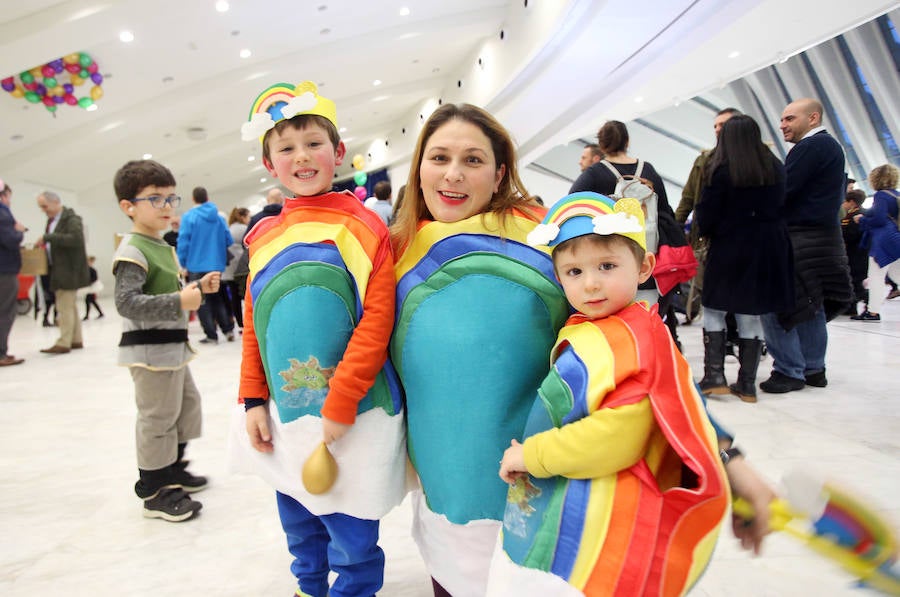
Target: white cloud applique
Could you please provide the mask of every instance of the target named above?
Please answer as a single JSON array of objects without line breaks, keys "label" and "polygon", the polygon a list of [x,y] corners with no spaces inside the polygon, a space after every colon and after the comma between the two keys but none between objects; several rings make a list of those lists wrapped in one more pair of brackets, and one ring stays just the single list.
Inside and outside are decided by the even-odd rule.
[{"label": "white cloud applique", "polygon": [[621,212],[612,213],[595,216],[592,221],[594,228],[594,233],[601,235],[608,235],[626,233],[640,233],[643,229],[639,221],[635,216]]},{"label": "white cloud applique", "polygon": [[241,125],[241,136],[243,141],[257,140],[265,134],[269,130],[273,128],[275,124],[270,114],[266,113],[257,113],[252,115],[251,120]]},{"label": "white cloud applique", "polygon": [[311,92],[307,91],[299,96],[293,98],[282,108],[281,112],[286,119],[290,119],[298,114],[308,112],[314,108],[318,102],[318,97]]},{"label": "white cloud applique", "polygon": [[526,239],[528,244],[535,247],[540,246],[548,246],[559,235],[560,227],[554,223],[550,223],[546,224],[539,224],[530,232],[528,234]]}]

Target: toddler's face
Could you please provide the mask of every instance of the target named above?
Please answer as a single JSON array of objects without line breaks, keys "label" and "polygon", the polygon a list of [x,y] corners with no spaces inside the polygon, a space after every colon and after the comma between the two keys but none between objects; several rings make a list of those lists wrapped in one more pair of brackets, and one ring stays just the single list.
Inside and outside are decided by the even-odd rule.
[{"label": "toddler's face", "polygon": [[555,255],[555,266],[557,275],[569,302],[576,310],[593,319],[603,318],[615,314],[633,302],[639,284],[647,280],[652,273],[654,262],[652,254],[646,254],[640,265],[628,246],[623,243],[615,243],[604,245],[582,242]]},{"label": "toddler's face", "polygon": [[266,163],[267,170],[297,196],[313,196],[328,192],[332,186],[335,168],[342,163],[345,153],[345,148],[342,141],[336,149],[325,130],[313,123],[302,129],[287,127],[278,132],[273,130],[267,141],[271,163]]}]

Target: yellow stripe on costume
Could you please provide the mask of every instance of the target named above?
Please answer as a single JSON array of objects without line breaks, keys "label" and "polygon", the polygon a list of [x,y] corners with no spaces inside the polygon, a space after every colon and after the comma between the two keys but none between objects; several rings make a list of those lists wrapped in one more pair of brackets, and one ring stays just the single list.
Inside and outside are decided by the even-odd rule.
[{"label": "yellow stripe on costume", "polygon": [[[250,259],[250,274],[251,278],[280,252],[292,244],[299,243],[311,244],[332,241],[336,244],[347,267],[357,284],[359,297],[365,297],[367,285],[373,266],[358,238],[343,224],[327,224],[319,222],[302,222],[288,227],[279,235],[268,243],[256,249]],[[346,247],[352,248],[348,251],[342,249]]]},{"label": "yellow stripe on costume", "polygon": [[[525,217],[517,215],[506,215],[506,227],[501,227],[500,220],[496,214],[488,213],[473,216],[455,223],[430,222],[420,228],[416,235],[415,242],[411,244],[396,263],[395,268],[396,276],[398,280],[416,265],[417,265],[434,244],[449,237],[461,234],[489,234],[496,237],[501,230],[507,239],[519,242],[527,245],[527,235],[538,223]],[[547,254],[551,254],[552,249],[547,246],[534,248]]]}]

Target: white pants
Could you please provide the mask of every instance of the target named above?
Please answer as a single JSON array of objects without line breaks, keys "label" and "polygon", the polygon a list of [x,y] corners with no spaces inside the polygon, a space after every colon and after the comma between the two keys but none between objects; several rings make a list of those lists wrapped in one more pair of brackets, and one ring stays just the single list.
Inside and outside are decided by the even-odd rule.
[{"label": "white pants", "polygon": [[885,276],[888,275],[895,281],[900,281],[900,260],[897,260],[883,267],[879,267],[876,261],[870,256],[868,270],[868,288],[869,292],[868,309],[871,313],[880,313],[886,294]]}]

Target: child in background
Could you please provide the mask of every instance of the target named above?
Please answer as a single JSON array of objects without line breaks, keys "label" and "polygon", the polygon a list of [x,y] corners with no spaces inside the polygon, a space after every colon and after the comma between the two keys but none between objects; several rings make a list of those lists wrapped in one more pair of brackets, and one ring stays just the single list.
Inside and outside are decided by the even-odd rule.
[{"label": "child in background", "polygon": [[529,244],[553,246],[554,270],[575,313],[560,332],[551,356],[553,367],[543,383],[520,444],[514,439],[501,460],[500,477],[510,484],[501,547],[494,553],[488,595],[679,595],[689,591],[709,561],[727,507],[729,492],[715,437],[687,365],[658,315],[635,301],[638,285],[650,277],[656,260],[646,249],[643,211],[634,199],[613,200],[594,193],[575,193],[553,206],[541,224],[529,236]]},{"label": "child in background", "polygon": [[865,246],[861,246],[862,230],[854,218],[858,214],[862,214],[862,204],[866,198],[864,191],[854,189],[848,191],[842,206],[845,210],[845,214],[841,221],[842,234],[849,265],[854,294],[854,301],[847,311],[850,316],[858,316],[858,302],[868,303],[868,293],[863,284],[867,276],[868,262],[868,250]]},{"label": "child in background", "polygon": [[[261,139],[264,166],[296,197],[287,199],[279,215],[261,220],[244,238],[249,250],[249,276],[245,304],[243,350],[239,398],[243,404],[232,433],[232,470],[257,473],[276,489],[279,513],[294,561],[291,568],[298,581],[297,595],[342,597],[374,595],[383,585],[384,553],[378,545],[379,519],[402,500],[405,490],[405,431],[398,381],[386,358],[394,319],[395,291],[392,256],[387,228],[379,217],[351,194],[331,193],[335,168],[344,158],[345,148],[338,135],[334,102],[318,95],[316,85],[308,81],[296,86],[281,83],[265,90],[253,104],[250,121],[241,128],[244,140]],[[304,461],[323,440],[328,446],[339,468],[335,485],[324,494],[310,494],[300,482]],[[329,589],[329,569],[338,575]]]},{"label": "child in background", "polygon": [[175,179],[168,169],[151,159],[127,162],[115,175],[114,186],[120,208],[133,222],[132,232],[123,238],[113,258],[116,309],[123,318],[123,332],[119,346],[119,365],[128,366],[134,381],[137,412],[136,436],[139,477],[134,490],[144,502],[143,516],[177,522],[191,519],[202,507],[187,494],[206,488],[207,478],[190,474],[184,456],[187,442],[201,435],[201,400],[188,366],[195,353],[188,343],[187,312],[200,306],[202,293],[217,292],[219,285],[219,272],[212,272],[183,288],[179,276],[180,267],[173,248],[159,237],[167,228],[182,199],[175,194]]},{"label": "child in background", "polygon": [[88,256],[88,266],[91,285],[88,287],[89,291],[85,296],[85,301],[86,311],[83,320],[88,321],[92,305],[97,310],[98,314],[97,319],[104,317],[102,310],[97,302],[97,293],[98,285],[101,290],[103,285],[100,285],[97,272],[94,266],[95,260],[95,256]]}]

